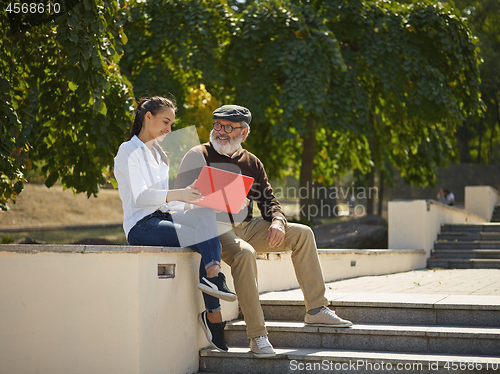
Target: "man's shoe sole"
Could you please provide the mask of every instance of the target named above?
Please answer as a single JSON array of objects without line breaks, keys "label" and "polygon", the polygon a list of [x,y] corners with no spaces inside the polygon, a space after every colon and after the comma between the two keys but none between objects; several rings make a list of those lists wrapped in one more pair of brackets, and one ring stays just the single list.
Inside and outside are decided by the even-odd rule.
[{"label": "man's shoe sole", "polygon": [[223,300],[230,302],[236,301],[238,297],[234,294],[230,294],[222,292],[218,290],[214,290],[214,289],[202,283],[199,283],[198,286],[199,289],[208,294]]},{"label": "man's shoe sole", "polygon": [[208,341],[211,346],[215,349],[221,352],[228,352],[216,346],[212,341],[212,334],[209,328],[205,323],[203,320],[203,315],[207,316],[206,315],[206,313],[200,313],[198,317],[199,323],[200,323]]},{"label": "man's shoe sole", "polygon": [[256,358],[271,358],[276,356],[276,353],[256,353],[251,351]]}]

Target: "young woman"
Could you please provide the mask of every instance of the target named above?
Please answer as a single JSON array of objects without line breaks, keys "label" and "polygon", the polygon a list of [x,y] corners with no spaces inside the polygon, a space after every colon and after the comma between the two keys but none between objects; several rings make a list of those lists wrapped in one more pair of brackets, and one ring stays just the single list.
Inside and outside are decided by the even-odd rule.
[{"label": "young woman", "polygon": [[[227,301],[236,301],[236,295],[227,288],[224,275],[220,272],[221,254],[221,245],[219,239],[214,211],[206,208],[193,209],[192,203],[200,201],[203,197],[200,192],[193,187],[194,183],[183,189],[169,189],[169,162],[167,156],[158,143],[170,132],[174,123],[176,107],[172,100],[161,97],[153,97],[139,101],[129,139],[121,145],[115,158],[114,173],[117,181],[124,214],[123,227],[130,245],[168,246],[173,247],[188,246],[201,254],[200,275],[200,282],[198,286],[205,293]],[[220,350],[227,350],[223,333],[225,323],[211,323],[207,318],[207,312],[215,313],[221,310],[217,299],[204,297],[207,310],[200,315],[200,321],[212,346]]]}]

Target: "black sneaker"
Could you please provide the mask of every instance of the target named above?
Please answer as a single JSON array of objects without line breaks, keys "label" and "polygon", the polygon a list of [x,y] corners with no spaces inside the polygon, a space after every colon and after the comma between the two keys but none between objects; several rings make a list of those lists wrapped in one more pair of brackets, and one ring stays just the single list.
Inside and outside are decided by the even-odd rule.
[{"label": "black sneaker", "polygon": [[227,352],[228,350],[224,335],[224,329],[227,322],[217,323],[212,323],[208,320],[206,310],[200,314],[198,319],[204,331],[206,336],[212,347],[218,350],[223,352]]},{"label": "black sneaker", "polygon": [[198,286],[199,289],[208,294],[223,300],[228,301],[235,301],[237,298],[236,294],[229,290],[226,284],[226,280],[224,274],[220,272],[216,277],[209,278],[203,277]]}]

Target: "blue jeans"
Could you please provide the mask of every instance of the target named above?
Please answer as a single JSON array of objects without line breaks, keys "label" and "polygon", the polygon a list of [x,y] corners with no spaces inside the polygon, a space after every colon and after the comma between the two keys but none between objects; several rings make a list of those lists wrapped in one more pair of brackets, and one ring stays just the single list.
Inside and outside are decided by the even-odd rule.
[{"label": "blue jeans", "polygon": [[[206,269],[215,264],[221,265],[221,245],[219,240],[214,210],[204,208],[199,208],[171,214],[157,211],[143,218],[134,225],[128,234],[127,241],[131,245],[182,247],[186,246],[201,254],[201,259],[199,273],[200,279],[207,276]],[[203,293],[206,309],[210,312],[215,312],[220,311],[220,303],[218,298],[208,297]]]}]

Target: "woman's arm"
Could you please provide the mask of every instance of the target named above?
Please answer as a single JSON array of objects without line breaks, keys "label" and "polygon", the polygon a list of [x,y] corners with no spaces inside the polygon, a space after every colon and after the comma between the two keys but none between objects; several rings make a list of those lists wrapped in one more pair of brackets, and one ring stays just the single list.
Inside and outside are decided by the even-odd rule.
[{"label": "woman's arm", "polygon": [[[145,159],[141,148],[132,149],[124,147],[120,149],[115,160],[115,176],[122,191],[130,194],[133,204],[144,207],[149,206],[159,206],[165,203],[176,201],[183,201],[187,203],[200,201],[203,197],[199,191],[193,188],[196,181],[186,188],[176,189],[169,190],[161,187],[161,176],[156,180],[153,179],[160,176],[148,173]],[[154,184],[149,187],[147,181]],[[185,208],[191,204],[186,204]]]},{"label": "woman's arm", "polygon": [[182,189],[177,189],[169,190],[166,197],[166,202],[175,201],[183,201],[187,203],[191,203],[200,201],[204,196],[196,189],[194,187],[196,180],[192,184]]}]

